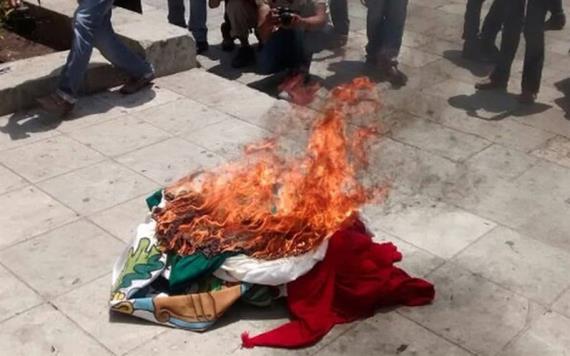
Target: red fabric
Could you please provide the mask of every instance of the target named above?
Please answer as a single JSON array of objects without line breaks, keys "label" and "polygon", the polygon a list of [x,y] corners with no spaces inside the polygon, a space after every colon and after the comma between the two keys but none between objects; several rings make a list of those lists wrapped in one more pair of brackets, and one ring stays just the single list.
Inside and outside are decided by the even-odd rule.
[{"label": "red fabric", "polygon": [[401,260],[402,256],[392,243],[377,244],[372,241],[371,236],[367,235],[363,224],[358,221],[354,226],[339,231],[331,238],[325,259],[314,267],[310,272],[288,285],[288,305],[293,320],[273,330],[251,338],[247,333],[242,334],[243,347],[265,346],[291,348],[310,346],[317,342],[331,330],[334,325],[372,316],[377,308],[384,306],[399,305],[417,306],[427,304],[433,300],[435,293],[433,285],[424,280],[412,278],[405,272],[392,264]]}]

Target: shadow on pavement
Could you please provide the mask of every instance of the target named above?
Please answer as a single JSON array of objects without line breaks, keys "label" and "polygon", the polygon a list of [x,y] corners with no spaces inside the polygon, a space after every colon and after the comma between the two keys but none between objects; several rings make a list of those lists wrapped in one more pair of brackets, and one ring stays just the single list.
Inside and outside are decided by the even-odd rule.
[{"label": "shadow on pavement", "polygon": [[560,81],[554,84],[555,88],[561,92],[564,96],[560,98],[554,100],[555,104],[561,109],[565,112],[565,118],[570,120],[570,78],[565,79]]},{"label": "shadow on pavement", "polygon": [[452,63],[457,66],[468,70],[475,76],[480,77],[484,77],[488,75],[491,71],[494,65],[490,63],[483,63],[469,60],[465,59],[461,56],[461,51],[457,50],[447,50],[443,52],[443,57]]},{"label": "shadow on pavement", "polygon": [[105,92],[80,100],[75,110],[70,116],[63,119],[50,114],[38,108],[15,113],[10,116],[4,126],[0,126],[0,133],[7,134],[13,141],[28,138],[33,133],[44,132],[53,130],[60,126],[63,121],[71,121],[80,120],[87,116],[106,113],[114,108],[123,108],[127,109],[136,107],[150,101],[156,96],[156,92],[150,87],[137,93],[126,96],[119,93],[118,90]]},{"label": "shadow on pavement", "polygon": [[478,91],[474,94],[470,95],[460,95],[449,98],[448,103],[453,107],[464,110],[470,116],[489,121],[498,121],[513,116],[524,116],[543,112],[552,107],[541,103],[536,103],[533,105],[523,105],[518,102],[516,95],[504,91],[492,90],[489,91]]}]

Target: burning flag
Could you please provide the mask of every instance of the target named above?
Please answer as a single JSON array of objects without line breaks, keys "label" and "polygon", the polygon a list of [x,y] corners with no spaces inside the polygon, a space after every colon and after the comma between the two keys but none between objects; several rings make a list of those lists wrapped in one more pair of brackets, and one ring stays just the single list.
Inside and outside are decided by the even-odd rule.
[{"label": "burning flag", "polygon": [[[199,251],[211,257],[225,251],[242,253],[261,259],[272,259],[303,254],[316,248],[364,204],[384,192],[383,187],[366,188],[358,181],[358,172],[367,167],[366,144],[376,136],[377,130],[369,127],[353,129],[351,133],[347,124],[352,116],[366,110],[379,110],[380,103],[371,83],[367,78],[358,78],[349,84],[336,88],[322,114],[315,120],[304,154],[299,157],[289,157],[278,154],[276,138],[245,147],[246,158],[215,170],[184,178],[166,189],[166,206],[155,211],[153,216],[157,223],[157,236],[162,250],[188,256]],[[365,108],[360,103],[368,103]]]}]

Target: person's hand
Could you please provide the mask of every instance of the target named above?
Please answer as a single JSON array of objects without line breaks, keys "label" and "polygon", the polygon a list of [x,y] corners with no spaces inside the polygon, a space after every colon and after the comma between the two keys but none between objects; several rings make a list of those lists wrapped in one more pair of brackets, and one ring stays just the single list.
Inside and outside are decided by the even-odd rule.
[{"label": "person's hand", "polygon": [[8,0],[8,4],[9,8],[17,8],[21,6],[22,5],[22,1],[20,0]]}]

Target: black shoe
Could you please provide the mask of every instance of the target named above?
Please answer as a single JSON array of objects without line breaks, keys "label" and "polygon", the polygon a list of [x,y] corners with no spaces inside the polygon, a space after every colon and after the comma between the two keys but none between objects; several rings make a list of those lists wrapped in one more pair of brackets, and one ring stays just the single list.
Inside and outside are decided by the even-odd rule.
[{"label": "black shoe", "polygon": [[225,22],[221,24],[221,31],[223,40],[222,41],[221,47],[223,51],[230,52],[234,50],[235,49],[235,45],[234,40],[231,36],[231,26],[229,23]]},{"label": "black shoe", "polygon": [[466,40],[463,45],[462,53],[462,57],[466,59],[473,60],[479,60],[480,50],[480,45],[478,40],[477,40],[469,39],[471,40]]},{"label": "black shoe", "polygon": [[233,59],[231,63],[233,68],[241,68],[249,66],[255,64],[255,51],[251,46],[239,47],[239,49],[236,55]]},{"label": "black shoe", "polygon": [[207,41],[197,41],[196,44],[196,53],[198,54],[202,54],[207,51],[208,51],[209,47],[209,45]]},{"label": "black shoe", "polygon": [[519,95],[518,100],[521,104],[530,105],[530,104],[534,104],[537,98],[537,94],[532,92],[526,91],[524,91]]},{"label": "black shoe", "polygon": [[564,13],[559,13],[561,14],[552,14],[550,18],[545,22],[544,30],[547,31],[555,31],[562,30],[565,26],[566,22],[566,18]]},{"label": "black shoe", "polygon": [[495,81],[490,79],[486,79],[474,85],[477,90],[506,90],[507,88],[507,84],[509,84],[505,82]]}]

